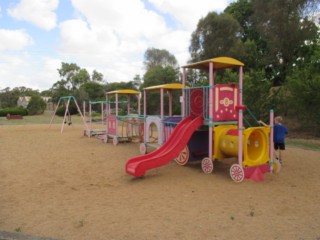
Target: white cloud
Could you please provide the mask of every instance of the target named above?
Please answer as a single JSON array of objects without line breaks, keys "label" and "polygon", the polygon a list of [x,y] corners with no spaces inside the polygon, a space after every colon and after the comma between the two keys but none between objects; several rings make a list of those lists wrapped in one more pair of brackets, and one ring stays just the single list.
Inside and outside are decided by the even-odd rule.
[{"label": "white cloud", "polygon": [[205,0],[188,1],[182,0],[147,0],[151,3],[159,10],[164,13],[171,15],[175,20],[183,26],[183,28],[189,31],[194,31],[198,22],[200,18],[205,17],[208,13],[213,11],[218,12],[223,11],[228,4],[229,0],[217,0],[219,1]]},{"label": "white cloud", "polygon": [[190,33],[186,31],[173,31],[173,29],[166,25],[165,19],[160,15],[145,8],[142,2],[138,0],[129,0],[123,8],[123,2],[110,0],[97,0],[94,4],[85,0],[73,0],[72,3],[82,18],[65,21],[60,24],[60,54],[64,59],[75,62],[83,67],[89,68],[95,65],[97,70],[102,72],[108,81],[131,81],[136,74],[143,74],[143,57],[146,50],[150,47],[165,49],[174,54],[179,59],[186,60],[186,53],[188,46]]},{"label": "white cloud", "polygon": [[58,70],[61,66],[61,61],[62,60],[49,57],[43,57],[41,60],[41,65],[40,63],[39,68],[32,81],[32,83],[36,83],[37,85],[36,89],[46,89],[51,88],[53,84],[57,82],[60,78],[57,68]]},{"label": "white cloud", "polygon": [[76,19],[65,21],[60,24],[60,36],[61,38],[60,53],[63,58],[69,60],[73,60],[82,67],[91,68],[95,66],[97,70],[102,72],[108,81],[131,81],[136,74],[142,74],[142,63],[143,55],[146,49],[154,44],[152,39],[157,39],[168,32],[163,18],[155,13],[145,9],[143,4],[138,0],[131,0],[126,2],[126,8],[121,1],[103,0],[98,0],[94,3],[84,0],[73,0],[72,2],[82,19]]},{"label": "white cloud", "polygon": [[25,52],[18,54],[10,54],[2,53],[0,57],[0,89],[7,87],[13,88],[22,86],[34,89],[38,89],[42,90],[49,89],[59,78],[57,69],[61,66],[61,61],[58,59],[54,59],[47,57],[42,57],[41,59],[37,59]]},{"label": "white cloud", "polygon": [[[19,4],[8,11],[9,15],[17,19],[30,22],[45,30],[49,30],[55,27],[57,23],[55,10],[59,11],[59,19],[68,19],[59,23],[58,31],[51,31],[50,35],[58,32],[59,36],[55,36],[58,42],[58,46],[46,45],[46,41],[42,39],[41,28],[36,32],[29,32],[36,39],[34,53],[24,54],[23,50],[34,42],[27,33],[28,29],[22,30],[0,30],[0,50],[19,50],[11,55],[0,55],[0,88],[6,87],[23,86],[44,90],[50,88],[59,78],[57,69],[61,67],[61,62],[75,63],[79,66],[85,68],[91,73],[93,68],[102,73],[108,82],[131,81],[137,73],[143,76],[144,72],[143,66],[144,54],[147,49],[152,47],[166,50],[175,55],[180,65],[184,65],[190,56],[188,50],[192,31],[196,30],[196,25],[201,17],[205,17],[210,11],[222,11],[228,5],[227,0],[214,1],[210,0],[176,0],[172,1],[166,0],[128,0],[124,1],[106,0],[71,0],[73,11],[57,8],[58,0],[22,0]],[[40,49],[56,50],[50,58],[48,53]],[[151,9],[146,8],[146,2],[148,6],[152,5]]]},{"label": "white cloud", "polygon": [[[97,0],[93,1],[81,0],[72,0],[72,4],[76,11],[79,18],[66,21],[60,24],[60,55],[66,60],[75,62],[82,67],[91,68],[95,66],[97,70],[102,72],[108,81],[131,81],[136,74],[143,75],[144,71],[143,66],[143,59],[145,51],[151,47],[168,50],[171,53],[175,55],[180,65],[184,65],[187,61],[189,57],[188,48],[190,44],[191,34],[196,28],[196,25],[201,17],[205,17],[209,11],[221,11],[228,5],[227,0],[215,1],[213,4],[212,0],[200,0],[188,2],[184,0],[148,0],[158,11],[154,11],[146,9],[143,1],[139,0],[122,1],[106,0]],[[165,16],[160,14],[170,15],[176,22],[174,26],[169,26],[166,22]],[[178,29],[172,29],[178,27]]]},{"label": "white cloud", "polygon": [[13,17],[19,20],[24,20],[32,23],[38,27],[46,30],[50,30],[56,27],[56,15],[54,11],[56,10],[58,6],[59,0],[22,0],[16,7],[12,9],[8,9],[8,14]]},{"label": "white cloud", "polygon": [[12,30],[0,29],[0,50],[20,50],[34,43],[31,37],[23,30]]}]

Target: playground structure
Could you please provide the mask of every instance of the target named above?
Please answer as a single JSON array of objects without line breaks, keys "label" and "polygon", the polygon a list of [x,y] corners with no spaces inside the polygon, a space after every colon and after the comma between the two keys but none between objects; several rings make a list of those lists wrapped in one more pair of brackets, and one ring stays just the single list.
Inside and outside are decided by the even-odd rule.
[{"label": "playground structure", "polygon": [[[105,142],[107,141],[106,128],[106,111],[107,101],[89,101],[88,105],[89,107],[89,123],[88,130],[84,130],[84,135],[90,137],[95,137],[104,141]],[[100,112],[101,110],[100,119],[100,123],[97,124],[95,119],[93,119],[93,113],[92,106],[94,106],[95,105],[100,105]],[[86,104],[84,100],[83,105],[83,115],[86,116]]]},{"label": "playground structure", "polygon": [[[159,141],[163,144],[156,150],[148,154],[129,159],[126,164],[126,172],[131,175],[138,177],[145,175],[147,170],[165,165],[175,158],[178,165],[184,165],[192,161],[201,160],[201,166],[203,171],[208,174],[212,172],[214,168],[214,161],[221,161],[227,158],[236,158],[237,162],[230,167],[230,176],[236,182],[242,182],[246,177],[256,181],[260,181],[264,179],[263,174],[267,172],[279,172],[281,168],[279,161],[273,157],[273,110],[270,111],[270,127],[251,127],[245,128],[243,122],[243,117],[246,107],[243,103],[242,99],[243,89],[243,63],[235,59],[226,57],[219,57],[183,66],[182,91],[182,120],[176,125],[169,138],[165,141]],[[200,70],[205,70],[209,72],[209,85],[204,87],[186,88],[186,79],[187,69]],[[224,84],[215,84],[214,73],[219,70],[225,69],[238,69],[239,73],[238,85],[234,83]]]},{"label": "playground structure", "polygon": [[[111,91],[106,93],[106,142],[108,139],[112,139],[113,145],[117,145],[120,142],[124,142],[137,140],[140,141],[142,137],[143,133],[143,126],[144,118],[140,116],[140,92],[135,90],[127,89],[119,90]],[[130,101],[133,96],[137,96],[137,114],[131,114],[131,105]],[[126,109],[120,109],[119,106],[121,104],[126,104]],[[119,99],[121,98],[126,98],[126,102]],[[124,114],[120,114],[120,110],[126,113]]]},{"label": "playground structure", "polygon": [[[60,132],[63,133],[64,127],[64,126],[67,122],[69,126],[70,125],[72,124],[70,110],[69,112],[70,102],[73,100],[76,106],[77,110],[81,117],[83,121],[83,126],[84,124],[85,131],[89,131],[85,118],[81,111],[77,102],[74,96],[63,96],[65,97],[60,97],[57,105],[51,118],[49,128],[51,127],[53,120],[56,114],[58,107],[59,109],[60,104],[64,104],[65,106],[65,110],[64,117],[62,123]],[[67,121],[68,119],[68,123]]]},{"label": "playground structure", "polygon": [[[173,115],[173,91],[177,91],[181,92],[184,86],[180,83],[169,83],[171,84],[166,84],[148,87],[143,89],[144,99],[144,111],[143,116],[145,120],[144,129],[144,137],[143,141],[140,145],[140,154],[146,154],[148,147],[153,148],[157,148],[165,143],[170,136],[177,123],[181,121],[182,117],[181,115]],[[160,91],[160,115],[147,115],[147,106],[148,92],[152,92]],[[165,93],[168,94],[168,104],[167,115],[165,115],[165,104],[164,97]]]}]

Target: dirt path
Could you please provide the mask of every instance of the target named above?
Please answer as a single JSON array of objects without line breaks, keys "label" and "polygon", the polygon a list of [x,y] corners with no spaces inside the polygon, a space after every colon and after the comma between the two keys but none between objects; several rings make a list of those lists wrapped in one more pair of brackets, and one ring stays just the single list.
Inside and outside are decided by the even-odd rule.
[{"label": "dirt path", "polygon": [[81,126],[66,127],[64,133],[60,135],[60,125],[55,125],[50,129],[45,125],[30,125],[26,126],[0,126],[0,231],[20,231],[24,234],[70,240],[92,239],[96,240],[113,239],[220,239],[308,239],[320,240],[320,182],[319,178],[320,160],[320,152],[291,148],[286,149],[286,159],[280,175],[265,174],[266,180],[258,183],[250,180],[237,184],[230,179],[228,172],[233,159],[226,160],[216,165],[215,173],[208,175],[203,174],[200,164],[184,167],[178,166],[173,162],[165,166],[148,172],[145,178],[136,179],[125,174],[124,166],[127,159],[139,155],[138,144],[121,144],[115,147],[111,144],[105,144],[96,139],[89,139],[83,136]]}]

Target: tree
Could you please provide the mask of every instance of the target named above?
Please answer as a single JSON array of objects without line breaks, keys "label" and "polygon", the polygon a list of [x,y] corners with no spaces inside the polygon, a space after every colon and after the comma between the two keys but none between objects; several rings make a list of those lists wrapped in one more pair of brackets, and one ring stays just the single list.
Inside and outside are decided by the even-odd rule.
[{"label": "tree", "polygon": [[0,93],[0,108],[12,107],[16,107],[18,98],[22,96],[32,96],[39,95],[39,92],[30,88],[27,88],[23,86],[19,87],[16,87],[11,90],[8,86],[7,88],[1,90]]},{"label": "tree", "polygon": [[67,84],[68,84],[66,80],[60,80],[53,84],[52,88],[50,89],[52,97],[52,101],[54,102],[58,102],[59,98],[63,96],[67,96],[72,95],[72,92],[68,86],[67,88]]},{"label": "tree", "polygon": [[303,16],[305,8],[314,0],[285,0],[281,1],[275,0],[266,1],[262,0],[255,0],[253,3],[254,10],[253,19],[258,32],[262,38],[266,41],[268,53],[264,55],[264,61],[266,64],[266,69],[267,77],[271,79],[275,85],[280,85],[284,83],[287,75],[292,69],[292,64],[299,56],[300,49],[306,42],[314,39],[317,33],[316,25]]},{"label": "tree", "polygon": [[162,50],[154,48],[151,48],[147,49],[144,56],[145,60],[144,63],[146,70],[147,71],[156,66],[161,66],[165,68],[169,66],[176,68],[178,67],[177,61],[174,55],[173,55],[166,50],[162,49]]},{"label": "tree", "polygon": [[[178,77],[177,76],[177,71],[172,67],[171,66],[163,67],[160,65],[158,65],[153,67],[146,72],[144,76],[144,82],[141,86],[141,88],[144,88],[149,86],[153,86],[177,82]],[[160,114],[160,92],[158,91],[152,92],[154,91],[149,91],[147,100],[148,98],[147,110],[148,114]],[[180,106],[180,104],[177,97],[172,98],[174,99],[173,106]],[[164,104],[165,102],[165,107],[167,110],[167,105],[168,101],[167,99],[167,95],[164,95],[165,99]],[[181,92],[178,93],[181,95]]]},{"label": "tree", "polygon": [[101,83],[103,79],[103,74],[98,72],[99,71],[93,70],[92,77],[85,68],[80,68],[77,64],[73,63],[66,63],[62,62],[61,67],[58,71],[61,78],[62,79],[53,84],[52,88],[49,90],[51,97],[52,95],[53,102],[57,102],[60,97],[70,95],[79,97],[80,100],[99,99],[103,99],[104,95],[103,91],[104,87]]},{"label": "tree", "polygon": [[244,51],[243,60],[245,60],[246,66],[246,71],[250,71],[252,69],[257,69],[264,68],[266,64],[263,60],[263,56],[267,53],[266,45],[266,41],[263,39],[261,37],[257,30],[256,24],[253,20],[254,9],[253,5],[253,1],[249,0],[239,0],[232,3],[223,11],[231,15],[236,19],[242,28],[242,34],[241,39],[244,45]]},{"label": "tree", "polygon": [[222,56],[227,56],[241,59],[244,53],[244,48],[243,44],[241,40],[242,33],[242,29],[240,25],[231,15],[223,13],[222,14],[218,14],[214,12],[210,12],[206,17],[200,19],[198,23],[197,28],[192,34],[191,39],[191,44],[189,48],[189,51],[191,55],[191,62],[195,62],[208,59],[215,57]]},{"label": "tree", "polygon": [[178,80],[178,72],[173,68],[171,66],[163,67],[161,65],[157,65],[148,70],[144,75],[144,82],[141,87],[145,87],[157,85],[170,83],[177,82]]},{"label": "tree", "polygon": [[136,74],[133,80],[133,84],[136,89],[139,89],[142,82],[141,78],[139,74]]},{"label": "tree", "polygon": [[98,72],[95,70],[93,70],[91,79],[92,79],[93,82],[102,82],[103,80],[103,74]]},{"label": "tree", "polygon": [[75,90],[77,89],[83,84],[90,81],[90,76],[87,70],[85,69],[81,69],[77,64],[73,63],[67,63],[61,62],[61,67],[58,71],[61,78],[61,80],[65,81],[65,87],[70,90]]},{"label": "tree", "polygon": [[111,83],[106,86],[106,92],[115,91],[113,90],[128,89],[134,89],[134,85],[132,81],[128,82],[115,82]]},{"label": "tree", "polygon": [[[143,84],[139,87],[142,89],[146,87],[176,82],[180,81],[179,80],[179,71],[176,59],[174,55],[170,53],[166,50],[161,50],[153,48],[147,50],[144,56],[145,58],[144,63],[147,70],[145,73],[143,78],[144,80]],[[149,92],[148,97],[147,112],[150,114],[159,114],[159,107],[160,97],[159,92]],[[175,102],[174,106],[178,105],[179,107],[179,102]]]},{"label": "tree", "polygon": [[28,115],[31,115],[42,114],[46,108],[46,104],[44,100],[38,95],[34,95],[36,96],[32,96],[29,103],[27,107],[28,113]]},{"label": "tree", "polygon": [[75,85],[77,89],[83,84],[88,83],[86,82],[90,82],[90,76],[87,70],[85,69],[80,69],[78,73],[78,74],[75,75],[74,80]]},{"label": "tree", "polygon": [[77,84],[75,80],[75,76],[79,73],[80,69],[80,68],[77,64],[73,63],[70,63],[72,64],[62,62],[61,64],[61,68],[59,69],[58,70],[61,80],[65,81],[66,84],[70,84],[67,88],[75,89]]},{"label": "tree", "polygon": [[16,107],[17,102],[19,96],[14,95],[9,87],[6,88],[1,90],[0,95],[0,108]]},{"label": "tree", "polygon": [[85,100],[105,100],[105,95],[104,86],[99,83],[95,82],[88,82],[81,85],[79,90],[87,93],[88,99],[82,99]]},{"label": "tree", "polygon": [[311,127],[312,131],[315,136],[320,136],[320,97],[319,93],[320,89],[320,41],[318,37],[318,40],[308,44],[304,46],[304,50],[305,54],[304,57],[297,60],[293,69],[292,74],[288,77],[288,81],[286,82],[285,86],[289,93],[287,97],[287,100],[291,106],[288,110],[290,115],[296,118],[303,125]]}]

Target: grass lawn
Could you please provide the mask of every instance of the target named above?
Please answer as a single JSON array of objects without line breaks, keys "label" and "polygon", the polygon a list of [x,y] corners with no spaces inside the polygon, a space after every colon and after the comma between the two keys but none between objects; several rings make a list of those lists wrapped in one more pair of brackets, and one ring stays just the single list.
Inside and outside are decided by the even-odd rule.
[{"label": "grass lawn", "polygon": [[311,150],[315,150],[320,151],[320,140],[318,139],[294,139],[288,138],[286,141],[287,145],[289,146],[293,146],[299,148],[307,149]]},{"label": "grass lawn", "polygon": [[[9,120],[5,117],[0,117],[0,125],[14,125],[33,124],[50,124],[51,119],[52,117],[53,111],[45,111],[44,114],[40,115],[30,116],[23,116],[23,119]],[[80,116],[74,115],[71,118],[72,123],[75,124],[82,124],[82,120]],[[56,115],[53,120],[52,124],[62,124],[63,119],[64,118]]]},{"label": "grass lawn", "polygon": [[[32,116],[24,116],[22,120],[9,120],[5,117],[0,117],[0,125],[13,125],[34,124],[48,124],[49,126],[52,117],[53,111],[45,111],[44,114],[40,115]],[[287,146],[292,146],[294,147],[307,149],[320,151],[320,139],[308,139],[292,138],[288,137],[286,141]],[[73,115],[71,119],[72,123],[75,124],[83,124],[81,117],[78,115]],[[62,124],[63,120],[63,117],[55,116],[53,120],[52,124]]]}]

